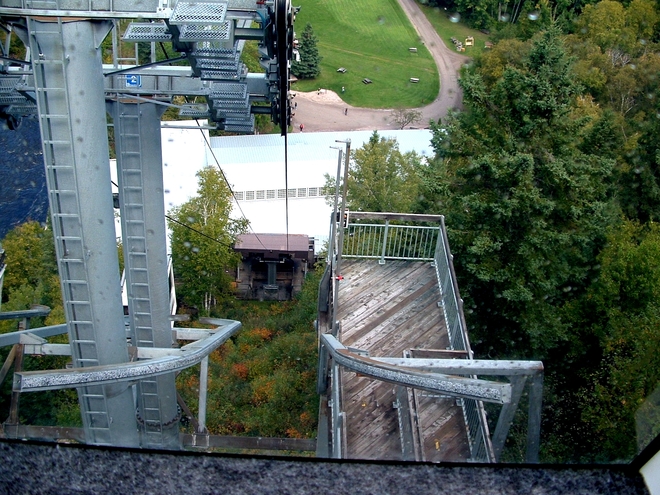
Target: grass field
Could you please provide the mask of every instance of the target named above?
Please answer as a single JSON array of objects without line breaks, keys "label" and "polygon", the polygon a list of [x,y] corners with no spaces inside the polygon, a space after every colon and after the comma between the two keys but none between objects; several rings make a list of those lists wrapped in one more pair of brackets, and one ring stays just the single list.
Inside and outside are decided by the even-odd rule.
[{"label": "grass field", "polygon": [[[319,52],[323,58],[321,65],[321,75],[313,80],[300,81],[292,85],[292,90],[311,91],[321,87],[335,91],[348,103],[355,106],[375,108],[406,108],[422,106],[431,102],[436,98],[439,90],[439,82],[436,68],[431,56],[419,39],[414,29],[395,0],[300,0],[293,4],[303,6],[296,19],[296,32],[300,34],[308,22],[312,24],[318,43]],[[370,79],[373,84],[362,84],[364,78]],[[348,70],[344,73],[336,72],[340,66]],[[419,78],[419,83],[411,83],[409,78]],[[417,53],[409,52],[410,47],[417,47]],[[340,92],[343,85],[345,93]]]},{"label": "grass field", "polygon": [[[439,84],[437,70],[429,52],[419,39],[413,27],[395,0],[297,0],[294,5],[303,7],[296,18],[296,33],[301,34],[307,22],[311,23],[318,40],[318,46],[321,57],[321,74],[317,79],[298,81],[292,85],[292,90],[311,91],[321,88],[333,90],[351,105],[370,108],[406,108],[421,107],[433,101],[438,96]],[[488,36],[459,23],[451,23],[444,11],[421,5],[422,10],[446,44],[452,48],[451,36],[463,41],[469,34],[475,38],[475,46],[466,48],[465,55],[474,56],[483,51]],[[361,82],[365,77],[374,82],[366,85]],[[418,78],[420,83],[411,83],[409,78]],[[345,67],[346,73],[336,72],[339,67]],[[410,47],[418,48],[416,53],[408,51]]]},{"label": "grass field", "polygon": [[454,47],[450,37],[454,37],[460,41],[465,42],[466,36],[474,36],[475,45],[471,47],[467,47],[463,54],[467,56],[473,57],[481,53],[485,48],[485,42],[489,40],[489,36],[477,30],[469,28],[464,24],[459,22],[457,23],[451,22],[445,11],[436,7],[429,7],[428,5],[418,4],[425,16],[433,26],[438,34],[448,47]]}]

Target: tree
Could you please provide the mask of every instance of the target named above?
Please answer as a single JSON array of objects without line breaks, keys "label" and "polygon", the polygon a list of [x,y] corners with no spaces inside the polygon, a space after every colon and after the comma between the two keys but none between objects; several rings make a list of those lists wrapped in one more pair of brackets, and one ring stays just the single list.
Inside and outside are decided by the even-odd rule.
[{"label": "tree", "polygon": [[301,60],[294,60],[292,64],[291,71],[295,76],[301,79],[312,79],[317,77],[320,73],[320,63],[322,58],[319,54],[317,46],[318,41],[315,35],[311,24],[307,22],[299,42],[298,52]]},{"label": "tree", "polygon": [[[32,221],[20,225],[8,232],[1,244],[6,253],[6,261],[7,265],[3,289],[2,311],[16,311],[29,309],[33,305],[44,305],[51,308],[50,314],[45,318],[32,318],[29,325],[33,328],[48,325],[64,324],[65,319],[55,253],[52,228]],[[75,390],[59,390],[26,395],[20,399],[20,422],[27,424],[73,426],[79,426],[80,416]],[[23,371],[53,368],[63,368],[70,358],[58,356],[26,356],[23,361]],[[0,397],[0,417],[6,417],[10,403],[11,391],[11,375],[3,382]],[[17,320],[0,321],[0,333],[17,331]],[[4,362],[10,348],[0,348],[0,360]],[[58,343],[67,343],[67,336],[58,336],[50,339]]]},{"label": "tree", "polygon": [[[46,324],[58,324],[64,322],[63,307],[55,254],[52,229],[43,226],[37,222],[27,222],[12,229],[1,242],[6,254],[6,260],[7,266],[4,279],[3,290],[3,298],[5,302],[2,307],[4,311],[29,309],[31,305],[39,304],[51,307],[51,313],[46,319]],[[0,323],[0,330],[5,332],[15,330],[16,321],[5,321]],[[34,326],[38,326],[42,323],[36,320],[30,323]]]},{"label": "tree", "polygon": [[[308,438],[315,438],[318,413],[318,397],[316,393],[317,339],[314,323],[317,313],[317,291],[324,267],[316,267],[305,279],[301,292],[291,302],[277,302],[267,305],[254,301],[233,301],[224,307],[227,317],[241,321],[243,325],[241,332],[210,355],[209,365],[212,378],[208,384],[207,428],[213,434]],[[193,367],[180,373],[179,392],[195,413],[199,373]]]},{"label": "tree", "polygon": [[557,30],[551,30],[536,37],[522,67],[507,67],[492,88],[485,87],[478,72],[467,72],[461,80],[469,110],[449,120],[445,128],[449,135],[439,135],[439,126],[434,128],[434,145],[438,146],[433,178],[442,182],[424,196],[435,197],[429,204],[440,213],[445,213],[461,287],[470,316],[471,338],[478,350],[493,356],[544,356],[564,339],[569,329],[559,316],[559,308],[577,293],[583,292],[591,279],[596,256],[604,241],[607,228],[613,220],[610,185],[614,162],[609,158],[579,151],[581,122],[572,116],[579,87],[574,84],[569,60],[564,51]]},{"label": "tree", "polygon": [[[376,130],[369,139],[362,147],[351,152],[351,161],[347,189],[347,202],[349,209],[354,210],[382,212],[411,212],[415,211],[421,184],[421,177],[420,173],[423,167],[421,157],[414,152],[400,153],[397,140],[381,137]],[[335,191],[335,179],[326,174],[326,191]]]},{"label": "tree", "polygon": [[[600,267],[599,276],[579,305],[582,321],[591,323],[583,332],[597,338],[599,361],[592,367],[584,367],[579,371],[585,383],[578,393],[580,417],[592,427],[589,435],[594,446],[604,452],[606,461],[632,458],[638,451],[636,440],[644,440],[636,434],[635,414],[644,401],[654,390],[660,381],[660,354],[656,351],[660,345],[660,313],[656,303],[660,295],[660,226],[654,223],[643,224],[627,221],[611,231],[606,246],[598,257]],[[660,432],[660,421],[647,425],[651,431]]]},{"label": "tree", "polygon": [[207,314],[219,299],[230,292],[230,279],[226,273],[227,269],[236,265],[239,259],[233,248],[236,236],[247,230],[247,220],[234,220],[229,217],[231,210],[231,197],[230,192],[220,172],[214,168],[208,167],[197,173],[199,179],[197,195],[170,212],[171,246],[174,272],[181,285],[177,288],[185,303],[204,310]]},{"label": "tree", "polygon": [[399,129],[404,129],[406,125],[414,124],[420,121],[423,116],[421,112],[415,109],[397,109],[392,111],[391,116],[391,122],[397,125]]}]

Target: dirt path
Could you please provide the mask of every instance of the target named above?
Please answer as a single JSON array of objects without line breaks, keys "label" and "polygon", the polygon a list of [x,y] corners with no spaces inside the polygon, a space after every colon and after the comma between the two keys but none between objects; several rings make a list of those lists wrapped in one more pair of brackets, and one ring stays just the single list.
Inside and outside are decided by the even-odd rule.
[{"label": "dirt path", "polygon": [[[323,90],[308,93],[296,92],[294,103],[293,132],[300,132],[300,124],[304,124],[304,131],[312,132],[350,130],[396,129],[398,127],[389,123],[391,110],[381,110],[353,107],[347,104],[333,91]],[[469,58],[447,48],[414,0],[397,0],[401,6],[434,59],[440,76],[440,93],[434,102],[419,109],[423,115],[423,122],[417,125],[425,126],[429,120],[444,117],[449,109],[461,106],[461,93],[458,84],[458,70]]]}]

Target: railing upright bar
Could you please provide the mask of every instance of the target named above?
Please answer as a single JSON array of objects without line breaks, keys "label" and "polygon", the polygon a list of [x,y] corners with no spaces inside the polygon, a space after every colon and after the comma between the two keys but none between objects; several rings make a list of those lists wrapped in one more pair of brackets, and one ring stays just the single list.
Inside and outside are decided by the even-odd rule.
[{"label": "railing upright bar", "polygon": [[389,220],[386,220],[384,232],[383,237],[382,248],[382,252],[381,257],[379,261],[379,264],[385,264],[385,258],[387,243],[389,227]]}]

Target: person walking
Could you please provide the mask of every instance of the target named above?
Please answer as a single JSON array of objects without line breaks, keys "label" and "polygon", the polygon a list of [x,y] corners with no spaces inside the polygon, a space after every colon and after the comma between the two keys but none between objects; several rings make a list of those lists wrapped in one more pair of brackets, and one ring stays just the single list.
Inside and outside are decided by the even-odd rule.
[{"label": "person walking", "polygon": [[304,127],[305,126],[301,123],[299,127],[300,128],[300,132],[303,132]]},{"label": "person walking", "polygon": [[348,111],[348,108],[345,108],[344,115],[347,115]]}]

